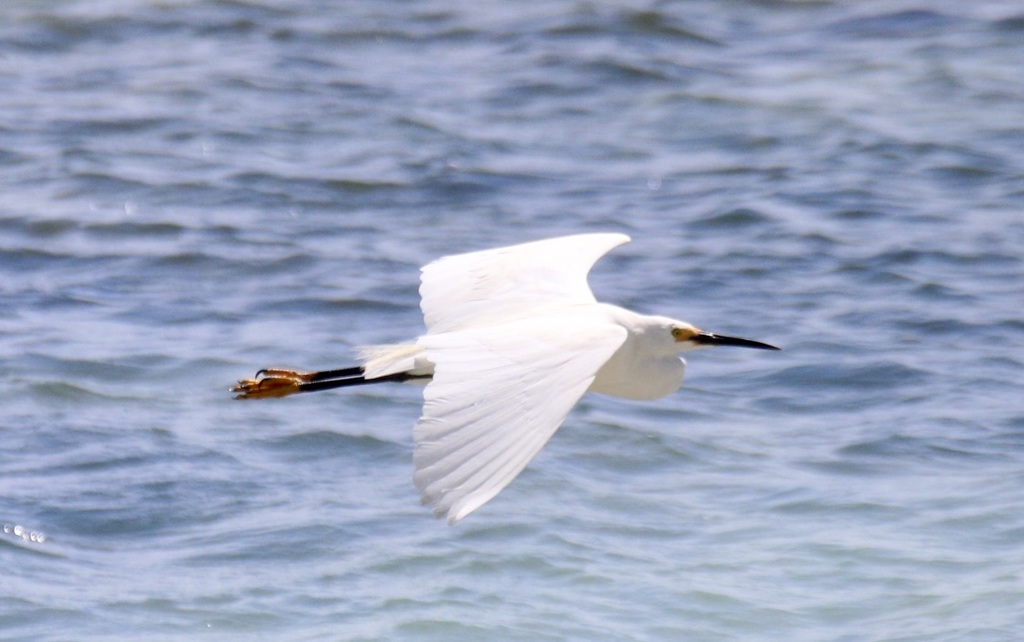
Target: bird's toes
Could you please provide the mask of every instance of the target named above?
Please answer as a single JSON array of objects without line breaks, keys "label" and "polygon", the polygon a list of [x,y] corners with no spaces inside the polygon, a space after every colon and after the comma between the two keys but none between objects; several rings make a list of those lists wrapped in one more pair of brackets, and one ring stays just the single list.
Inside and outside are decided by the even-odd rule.
[{"label": "bird's toes", "polygon": [[273,368],[260,369],[256,374],[256,379],[269,378],[278,378],[289,379],[298,382],[310,382],[315,373],[301,372],[289,369]]},{"label": "bird's toes", "polygon": [[235,399],[253,399],[283,397],[300,391],[300,380],[288,377],[276,377],[272,376],[255,379],[241,379],[235,386],[231,388],[231,392],[237,393]]}]

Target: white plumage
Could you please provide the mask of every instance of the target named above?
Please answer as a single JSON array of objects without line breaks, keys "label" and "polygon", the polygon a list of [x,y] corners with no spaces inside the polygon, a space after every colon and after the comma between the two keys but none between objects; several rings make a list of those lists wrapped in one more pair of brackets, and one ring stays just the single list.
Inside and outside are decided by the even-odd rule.
[{"label": "white plumage", "polygon": [[[679,352],[714,344],[777,349],[764,343],[703,332],[687,323],[665,317],[640,315],[614,305],[597,303],[587,283],[587,274],[599,257],[630,239],[624,234],[583,234],[445,257],[422,268],[420,295],[427,332],[413,343],[361,349],[362,372],[354,377],[350,370],[302,374],[291,371],[260,371],[274,376],[242,381],[236,389],[244,398],[271,396],[386,380],[427,380],[422,415],[414,427],[414,479],[425,503],[433,505],[435,515],[455,523],[487,502],[509,484],[545,445],[583,394],[590,391],[633,399],[656,399],[680,388],[686,365]],[[344,375],[340,380],[323,382],[325,374]]]}]

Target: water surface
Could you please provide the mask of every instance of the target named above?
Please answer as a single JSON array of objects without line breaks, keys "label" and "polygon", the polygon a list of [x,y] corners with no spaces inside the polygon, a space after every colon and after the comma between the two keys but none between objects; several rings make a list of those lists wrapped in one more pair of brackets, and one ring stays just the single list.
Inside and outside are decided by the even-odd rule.
[{"label": "water surface", "polygon": [[[542,640],[1019,640],[1024,634],[1024,412],[1021,377],[1024,360],[1024,125],[1024,10],[1008,2],[451,2],[5,2],[0,12],[0,344],[4,398],[0,419],[0,636],[5,639]],[[348,364],[355,346],[406,339],[419,333],[418,267],[443,254],[586,231],[623,231],[635,240],[598,264],[591,281],[601,299],[784,346],[782,354],[720,350],[691,356],[686,390],[650,404],[588,396],[526,472],[492,502],[453,529],[431,518],[411,484],[411,429],[421,402],[415,387],[366,388],[263,403],[236,403],[226,387],[264,365],[325,368]]]}]

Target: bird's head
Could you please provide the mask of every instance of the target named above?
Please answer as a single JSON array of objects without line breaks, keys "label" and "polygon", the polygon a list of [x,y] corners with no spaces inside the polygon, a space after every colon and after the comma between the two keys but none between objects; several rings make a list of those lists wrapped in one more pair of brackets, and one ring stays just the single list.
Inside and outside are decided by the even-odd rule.
[{"label": "bird's head", "polygon": [[719,345],[743,347],[768,350],[780,350],[780,348],[772,345],[749,339],[727,336],[703,331],[686,322],[676,321],[670,325],[669,329],[677,351],[681,352],[706,347]]}]

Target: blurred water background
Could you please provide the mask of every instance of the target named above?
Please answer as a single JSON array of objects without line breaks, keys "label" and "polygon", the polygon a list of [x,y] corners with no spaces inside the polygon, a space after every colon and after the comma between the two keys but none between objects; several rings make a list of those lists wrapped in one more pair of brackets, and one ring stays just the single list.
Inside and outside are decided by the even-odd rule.
[{"label": "blurred water background", "polygon": [[[1012,1],[494,1],[6,0],[0,7],[0,563],[0,638],[7,640],[652,640],[1024,640],[1024,6]],[[598,264],[591,281],[600,299],[781,345],[782,354],[723,349],[691,356],[686,390],[651,404],[587,396],[538,459],[495,500],[454,528],[430,518],[411,482],[411,428],[421,406],[418,388],[387,386],[252,403],[233,402],[226,388],[262,366],[326,368],[350,364],[354,346],[402,340],[419,334],[418,267],[440,255],[585,231],[623,231],[635,239]]]}]

